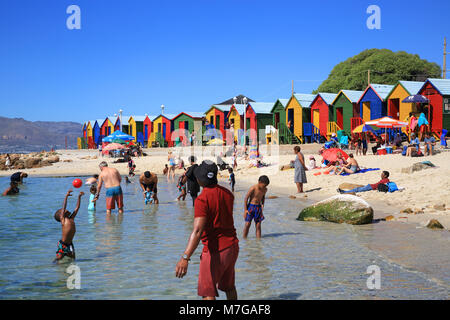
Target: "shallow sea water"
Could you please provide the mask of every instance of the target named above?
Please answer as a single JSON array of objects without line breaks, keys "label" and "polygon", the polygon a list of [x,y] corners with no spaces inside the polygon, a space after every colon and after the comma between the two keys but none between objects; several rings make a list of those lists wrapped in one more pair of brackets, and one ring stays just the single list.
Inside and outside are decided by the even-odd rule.
[{"label": "shallow sea water", "polygon": [[[76,219],[77,229],[74,241],[77,258],[75,263],[81,270],[81,290],[71,290],[66,287],[68,262],[57,264],[52,263],[61,233],[60,224],[54,220],[53,214],[62,204],[64,196],[74,178],[33,178],[28,178],[22,187],[20,196],[0,197],[0,299],[198,299],[196,292],[201,244],[192,258],[187,276],[180,280],[174,276],[175,266],[186,245],[193,224],[193,209],[189,194],[185,202],[178,203],[174,201],[178,194],[175,183],[168,183],[162,176],[158,185],[159,205],[145,205],[135,176],[132,183],[124,186],[125,214],[121,216],[114,212],[109,219],[105,213],[105,196],[103,190],[95,214],[88,213],[89,187],[74,190],[74,196],[69,200],[68,210],[73,211],[79,190],[86,192]],[[235,224],[240,242],[240,251],[236,269],[236,285],[240,299],[448,299],[450,291],[449,267],[450,263],[450,238],[447,232],[413,229],[410,225],[383,222],[365,226],[353,226],[328,223],[312,223],[295,221],[298,213],[306,203],[298,199],[281,198],[266,200],[265,219],[262,225],[263,238],[256,240],[253,225],[247,240],[241,238],[243,225],[242,208],[246,189],[237,182],[235,197]],[[368,290],[366,283],[369,276],[366,272],[369,265],[377,265],[381,271],[381,290]],[[8,184],[8,178],[0,178],[0,188],[5,189]],[[220,299],[226,297],[221,292]]]}]

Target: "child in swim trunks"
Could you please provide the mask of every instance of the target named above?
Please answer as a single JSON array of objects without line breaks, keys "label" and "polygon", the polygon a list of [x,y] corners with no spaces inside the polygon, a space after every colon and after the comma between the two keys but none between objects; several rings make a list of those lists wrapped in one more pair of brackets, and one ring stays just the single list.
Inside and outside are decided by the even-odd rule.
[{"label": "child in swim trunks", "polygon": [[69,190],[66,195],[64,200],[63,207],[55,212],[54,216],[55,220],[61,223],[62,229],[62,237],[58,244],[58,248],[56,252],[56,258],[54,262],[58,261],[62,259],[66,256],[75,259],[75,252],[74,247],[72,242],[76,231],[75,223],[74,220],[78,212],[80,205],[81,197],[85,194],[82,192],[80,192],[77,202],[76,207],[72,213],[66,210],[67,202],[68,197],[72,195],[73,190]]},{"label": "child in swim trunks", "polygon": [[251,221],[254,220],[255,221],[256,235],[257,238],[261,238],[261,222],[265,219],[263,213],[265,198],[266,193],[268,189],[267,188],[270,182],[267,176],[264,175],[259,177],[258,183],[250,188],[245,198],[245,210],[244,214],[245,224],[243,232],[243,237],[247,238],[249,230],[251,225]]},{"label": "child in swim trunks", "polygon": [[229,168],[228,170],[230,175],[229,176],[229,180],[230,186],[232,190],[232,192],[234,192],[235,180],[235,175],[233,171],[233,168]]},{"label": "child in swim trunks", "polygon": [[180,201],[181,198],[184,201],[186,197],[187,192],[186,191],[186,182],[187,180],[185,175],[186,171],[186,169],[185,168],[185,173],[181,176],[180,177],[178,181],[178,186],[177,184],[178,189],[181,193],[180,194],[177,198],[177,199],[175,200]]}]

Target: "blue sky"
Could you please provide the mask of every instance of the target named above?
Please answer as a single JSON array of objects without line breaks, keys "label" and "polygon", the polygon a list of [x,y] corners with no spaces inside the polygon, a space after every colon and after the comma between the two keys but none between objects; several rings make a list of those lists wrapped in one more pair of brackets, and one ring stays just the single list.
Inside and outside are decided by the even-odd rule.
[{"label": "blue sky", "polygon": [[[368,48],[386,48],[396,51],[403,50],[442,65],[443,37],[447,36],[450,41],[450,24],[448,20],[450,0],[422,1],[413,0],[383,1],[344,0],[336,1],[197,0],[187,1],[117,0],[1,0],[0,5],[0,116],[24,118],[28,120],[72,121],[81,122],[114,114],[122,107],[127,115],[159,114],[161,104],[165,104],[167,113],[177,113],[183,111],[205,111],[209,106],[241,93],[257,101],[274,101],[278,98],[289,98],[291,90],[291,80],[295,80],[295,92],[309,93],[318,87],[336,64]],[[66,26],[67,6],[77,4],[81,10],[81,30],[68,30]],[[370,30],[366,27],[367,7],[373,4],[381,7],[381,30]]]}]

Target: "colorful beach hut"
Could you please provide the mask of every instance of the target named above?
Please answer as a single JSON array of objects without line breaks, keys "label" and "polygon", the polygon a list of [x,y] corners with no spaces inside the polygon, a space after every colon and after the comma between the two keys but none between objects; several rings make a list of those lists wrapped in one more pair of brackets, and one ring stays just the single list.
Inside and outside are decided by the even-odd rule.
[{"label": "colorful beach hut", "polygon": [[336,122],[330,120],[332,117],[332,113],[333,111],[331,105],[337,95],[333,93],[318,93],[310,105],[311,113],[311,120],[312,124],[320,130],[320,134],[325,137],[333,133],[337,133],[337,131],[342,130],[342,127],[337,126]]},{"label": "colorful beach hut", "polygon": [[[401,102],[409,96],[417,94],[424,84],[424,82],[409,81],[405,81],[401,80],[396,84],[387,97],[387,116],[397,120],[407,121],[410,113],[416,113],[419,111],[415,110],[415,104],[411,103],[407,103]],[[417,113],[417,118],[419,115]]]},{"label": "colorful beach hut", "polygon": [[225,128],[227,116],[229,111],[231,107],[231,105],[213,105],[205,112],[206,122],[207,120],[210,124],[214,125],[215,129],[220,131],[222,135],[223,139],[225,139]]},{"label": "colorful beach hut", "polygon": [[331,104],[332,106],[332,121],[336,122],[337,126],[346,132],[347,134],[351,134],[352,130],[362,124],[362,121],[360,121],[360,113],[358,101],[361,97],[364,92],[363,91],[347,90],[341,90],[334,99]]},{"label": "colorful beach hut", "polygon": [[202,112],[182,112],[173,118],[173,131],[175,132],[173,137],[175,145],[181,144],[185,146],[190,145],[190,136],[194,130],[196,134],[196,140],[201,142],[202,125],[202,121],[204,116]]},{"label": "colorful beach hut", "polygon": [[393,85],[374,84],[370,84],[366,89],[361,97],[358,102],[360,109],[360,116],[364,122],[369,121],[373,119],[378,119],[387,116],[387,97],[394,87]]},{"label": "colorful beach hut", "polygon": [[162,147],[172,147],[173,143],[171,138],[172,130],[172,119],[177,115],[171,114],[165,114],[163,115],[159,115],[152,120],[153,130],[150,136],[149,142],[149,146],[151,146],[155,143]]},{"label": "colorful beach hut", "polygon": [[100,132],[102,137],[105,137],[111,134],[115,131],[114,128],[115,117],[107,117],[103,122],[101,125],[101,129]]},{"label": "colorful beach hut", "polygon": [[[311,120],[311,116],[310,105],[314,99],[316,95],[310,94],[293,94],[287,104],[285,109],[286,115],[286,124],[289,130],[287,134],[291,133],[292,135],[287,138],[289,139],[288,143],[299,143],[305,141],[305,136],[312,136]],[[304,131],[304,124],[306,123],[310,124],[306,126]]]},{"label": "colorful beach hut", "polygon": [[83,124],[82,130],[83,134],[83,139],[86,140],[87,140],[87,126],[88,122],[86,122],[84,123]]},{"label": "colorful beach hut", "polygon": [[148,143],[150,135],[151,135],[153,129],[153,125],[151,119],[153,119],[157,116],[150,116],[146,114],[145,117],[143,124],[143,128],[144,144],[145,145]]},{"label": "colorful beach hut", "polygon": [[134,137],[135,137],[134,142],[137,142],[144,146],[144,120],[145,122],[147,116],[146,115],[142,116],[138,116],[134,115],[136,116],[130,116],[128,120],[128,134]]},{"label": "colorful beach hut", "polygon": [[450,130],[450,79],[437,79],[429,78],[424,84],[418,93],[428,98],[430,102],[423,110],[418,110],[419,112],[424,113],[430,125],[431,131],[439,137],[442,133],[443,129]]},{"label": "colorful beach hut", "polygon": [[[265,131],[266,125],[272,125],[273,121],[273,116],[271,112],[274,104],[273,102],[252,102],[248,104],[246,110],[246,129],[251,130],[249,137],[252,143],[252,144],[256,144],[259,139],[263,137],[265,142]],[[261,136],[260,130],[264,130],[264,132]]]},{"label": "colorful beach hut", "polygon": [[93,129],[94,123],[95,125],[95,120],[91,120],[87,122],[86,131],[86,139],[88,146],[89,149],[94,149],[96,148],[94,140]]},{"label": "colorful beach hut", "polygon": [[114,131],[121,130],[121,131],[127,134],[131,135],[129,131],[129,127],[128,123],[130,116],[122,116],[122,131],[120,127],[120,121],[121,121],[120,116],[117,116],[116,123],[115,121],[114,127]]},{"label": "colorful beach hut", "polygon": [[[236,142],[239,143],[241,138],[243,134],[243,128],[244,126],[243,121],[243,117],[245,108],[245,104],[233,104],[230,108],[228,113],[227,115],[226,122],[229,126],[230,128],[233,127],[234,131],[232,136],[231,139]],[[228,140],[229,139],[228,137],[223,137]]]}]

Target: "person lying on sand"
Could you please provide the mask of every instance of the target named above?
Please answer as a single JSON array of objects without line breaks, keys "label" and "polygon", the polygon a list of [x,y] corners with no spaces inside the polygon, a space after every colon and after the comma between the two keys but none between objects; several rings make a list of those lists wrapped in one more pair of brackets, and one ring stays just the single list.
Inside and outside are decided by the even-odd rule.
[{"label": "person lying on sand", "polygon": [[388,178],[389,176],[389,172],[384,170],[381,174],[381,179],[378,183],[374,184],[369,184],[365,186],[356,188],[351,190],[345,191],[339,188],[337,190],[339,193],[344,194],[354,193],[370,191],[376,190],[378,189],[378,185],[382,184],[386,184],[390,182]]}]

